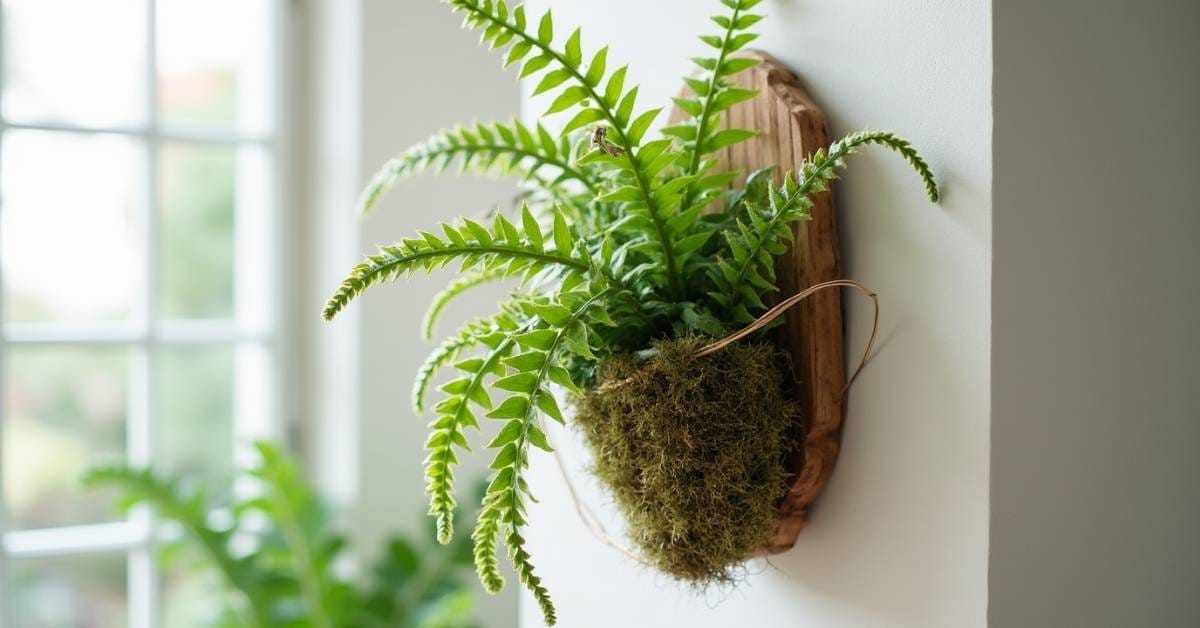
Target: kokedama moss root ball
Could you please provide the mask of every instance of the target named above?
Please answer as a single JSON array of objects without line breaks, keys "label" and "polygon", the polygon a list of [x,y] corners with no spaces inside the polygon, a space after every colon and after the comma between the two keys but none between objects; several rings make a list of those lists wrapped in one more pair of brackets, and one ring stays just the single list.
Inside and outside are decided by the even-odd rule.
[{"label": "kokedama moss root ball", "polygon": [[771,534],[779,499],[787,489],[789,479],[782,460],[792,444],[785,440],[797,409],[783,394],[779,351],[766,343],[736,343],[708,356],[696,357],[694,353],[706,343],[699,338],[687,338],[656,343],[651,358],[642,362],[628,356],[613,357],[602,365],[599,385],[580,398],[576,420],[595,454],[595,473],[611,491],[628,524],[628,536],[655,567],[675,577],[701,585],[730,582],[736,577],[733,568],[765,545]]}]

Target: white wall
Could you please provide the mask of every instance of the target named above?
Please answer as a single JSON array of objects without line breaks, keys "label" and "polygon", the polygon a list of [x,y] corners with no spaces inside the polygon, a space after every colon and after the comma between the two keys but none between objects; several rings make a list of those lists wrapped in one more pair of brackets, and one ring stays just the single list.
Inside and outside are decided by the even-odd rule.
[{"label": "white wall", "polygon": [[[925,203],[918,183],[894,155],[875,152],[854,158],[847,179],[837,189],[846,273],[880,292],[883,308],[881,352],[853,389],[840,464],[793,551],[751,566],[759,572],[735,592],[699,597],[637,567],[594,540],[577,519],[551,461],[543,456],[536,461],[534,491],[543,501],[531,511],[530,549],[559,607],[561,624],[570,628],[784,626],[958,628],[984,625],[987,603],[991,205],[991,3],[948,0],[768,0],[759,7],[770,15],[759,45],[798,70],[840,134],[867,127],[893,130],[915,141],[944,182],[945,200],[940,207]],[[558,0],[552,4],[562,33],[568,24],[585,24],[585,46],[612,43],[615,58],[636,62],[631,74],[643,84],[644,103],[667,100],[689,68],[686,59],[704,51],[694,35],[714,29],[707,16],[723,8],[717,0],[609,0],[603,6],[578,0]],[[869,328],[868,305],[848,296],[850,347],[860,347]],[[575,474],[594,506],[607,503],[583,472]],[[524,600],[521,626],[541,626],[536,605]],[[577,470],[586,463],[576,443],[564,447]]]},{"label": "white wall", "polygon": [[1200,4],[1190,0],[1102,1],[1085,3],[1010,0],[996,3],[995,276],[990,624],[996,628],[1153,626],[1159,628],[1200,627],[1200,493],[1195,484],[1200,475],[1200,398],[1196,393],[1200,291],[1200,208],[1194,188],[1200,167]]},{"label": "white wall", "polygon": [[[339,5],[333,12],[340,18],[359,11],[359,38],[344,39],[343,44],[362,46],[355,92],[361,124],[353,131],[356,144],[354,193],[344,196],[341,211],[350,214],[356,192],[387,159],[438,130],[458,123],[512,117],[518,110],[518,86],[514,76],[501,74],[499,60],[476,45],[478,36],[459,30],[459,21],[444,4],[432,1],[359,0],[354,10]],[[427,507],[422,461],[429,417],[417,417],[411,409],[409,393],[414,375],[432,346],[419,339],[419,330],[426,304],[451,276],[443,272],[433,279],[417,278],[372,290],[346,313],[360,319],[361,338],[354,364],[360,411],[358,428],[329,418],[317,435],[355,434],[358,440],[338,459],[353,466],[357,486],[356,537],[364,548],[375,548],[388,532],[399,529],[432,536],[433,520],[423,515]],[[387,244],[457,216],[478,214],[497,203],[508,203],[515,191],[514,184],[446,176],[416,179],[398,187],[369,219],[357,224],[361,253],[372,252],[376,244]],[[498,596],[488,596],[478,587],[480,614],[486,627],[508,628],[516,624],[517,595],[513,588]],[[466,319],[489,313],[496,293],[484,290],[460,300],[444,318],[442,329],[447,335]],[[488,460],[481,456],[465,456],[459,487],[470,489],[473,479],[485,477]],[[338,364],[321,365],[327,377],[339,377]],[[327,87],[344,82],[336,71],[324,80]],[[323,295],[331,293],[337,282],[324,281]],[[351,263],[336,269],[339,278],[349,271]],[[326,443],[315,443],[314,450],[330,449]],[[473,499],[464,495],[463,504],[470,509]],[[342,65],[342,72],[356,72],[355,67]],[[324,164],[337,157],[323,154]]]}]

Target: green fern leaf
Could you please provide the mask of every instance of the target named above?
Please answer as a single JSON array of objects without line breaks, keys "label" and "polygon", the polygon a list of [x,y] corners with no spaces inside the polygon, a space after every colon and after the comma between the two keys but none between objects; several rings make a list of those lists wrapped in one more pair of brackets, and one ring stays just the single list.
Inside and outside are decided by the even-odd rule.
[{"label": "green fern leaf", "polygon": [[[422,323],[422,335],[425,340],[431,340],[435,332],[437,322],[447,306],[455,299],[473,288],[492,282],[504,279],[505,275],[497,270],[486,270],[469,273],[454,280],[434,298],[426,313]],[[531,232],[526,233],[538,233],[537,231]],[[540,243],[540,238],[536,241]]]},{"label": "green fern leaf", "polygon": [[274,625],[270,606],[272,597],[265,592],[253,567],[233,555],[229,547],[231,531],[213,529],[208,525],[206,502],[202,492],[185,493],[176,480],[161,477],[150,470],[143,470],[122,466],[109,466],[92,469],[84,476],[83,485],[89,488],[114,487],[124,492],[122,503],[125,508],[142,502],[153,508],[159,517],[179,524],[197,544],[220,573],[228,586],[241,595],[252,615],[244,619],[252,625],[263,628]]},{"label": "green fern leaf", "polygon": [[884,146],[899,153],[922,179],[928,197],[935,203],[939,200],[937,184],[928,166],[910,143],[890,133],[864,131],[846,137],[819,151],[803,162],[798,170],[798,182],[788,172],[781,187],[769,183],[764,198],[747,204],[749,224],[737,220],[736,228],[725,230],[727,262],[709,266],[707,276],[717,288],[717,292],[710,295],[716,306],[723,309],[731,321],[741,324],[751,323],[764,308],[761,296],[774,290],[774,259],[787,251],[787,244],[793,237],[791,222],[810,219],[811,197],[827,190],[831,181],[837,177],[837,169],[845,166],[845,158],[872,144]]},{"label": "green fern leaf", "polygon": [[492,231],[467,218],[458,226],[443,224],[444,238],[428,233],[384,247],[355,268],[329,300],[322,315],[330,321],[352,301],[373,285],[424,270],[430,272],[457,260],[461,262],[462,271],[480,267],[487,272],[497,272],[506,277],[523,273],[527,278],[552,265],[567,271],[587,272],[589,261],[576,258],[569,248],[547,253],[533,241],[541,235],[531,238],[514,227],[502,216],[498,216]]},{"label": "green fern leaf", "polygon": [[[506,541],[512,561],[522,581],[538,599],[548,623],[554,623],[554,610],[547,592],[535,575],[520,534],[523,525],[524,499],[530,495],[523,474],[528,465],[528,448],[530,444],[543,448],[549,447],[537,424],[539,413],[544,413],[559,421],[563,420],[548,384],[563,374],[559,362],[562,353],[579,355],[592,353],[586,336],[590,311],[610,296],[607,289],[595,294],[582,291],[561,294],[558,303],[534,299],[519,303],[524,313],[531,317],[533,327],[508,336],[504,342],[515,342],[524,351],[502,360],[508,374],[492,386],[512,394],[487,414],[488,418],[505,421],[505,426],[489,447],[498,450],[491,465],[495,472],[485,500],[485,510],[489,505],[508,529]],[[477,569],[487,585],[489,579],[494,581],[495,544],[481,550],[477,540],[476,557]],[[481,518],[477,525],[477,537],[494,538],[499,532],[492,522]]]},{"label": "green fern leaf", "polygon": [[[624,86],[625,68],[617,70],[606,84],[594,56],[591,68],[584,69],[581,30],[575,30],[562,51],[553,47],[553,20],[549,11],[541,18],[538,34],[528,32],[524,23],[500,4],[487,0],[447,0],[453,9],[464,14],[466,27],[483,29],[483,41],[493,43],[503,34],[511,36],[501,47],[509,42],[522,42],[540,53],[529,61],[521,73],[522,77],[531,76],[553,65],[557,68],[546,73],[534,91],[534,95],[552,91],[571,82],[554,100],[547,114],[583,107],[584,111],[566,125],[570,131],[593,122],[606,123],[608,134],[622,155],[605,162],[630,178],[640,197],[639,201],[622,210],[638,212],[649,219],[644,235],[654,248],[647,247],[654,260],[664,265],[663,280],[672,294],[679,296],[684,290],[673,242],[677,235],[669,230],[667,225],[683,197],[655,194],[662,183],[657,177],[683,153],[659,152],[653,160],[639,153],[640,140],[655,116],[653,110],[634,117],[637,86],[627,89],[614,110],[613,105]],[[584,165],[597,162],[601,150],[597,149],[576,163]]]},{"label": "green fern leaf", "polygon": [[715,50],[716,56],[693,60],[703,71],[702,79],[687,79],[695,95],[691,98],[677,99],[680,108],[694,118],[690,125],[694,131],[688,132],[684,144],[687,154],[687,164],[683,174],[694,175],[700,173],[705,155],[745,140],[752,136],[750,132],[741,130],[719,131],[721,119],[720,113],[734,104],[753,97],[757,92],[731,87],[728,78],[757,64],[757,60],[746,58],[735,58],[731,56],[758,36],[744,31],[761,20],[761,16],[748,13],[758,2],[746,1],[722,1],[730,10],[730,15],[711,18],[724,30],[721,35],[706,35],[701,38]]},{"label": "green fern leaf", "polygon": [[568,194],[573,191],[567,187],[572,181],[584,190],[594,194],[598,181],[594,175],[573,164],[569,144],[552,142],[548,144],[535,141],[528,128],[519,121],[514,120],[508,123],[494,122],[487,124],[479,123],[470,128],[462,127],[439,132],[427,140],[408,149],[384,165],[372,179],[359,198],[358,209],[361,213],[370,213],[387,192],[404,179],[426,170],[441,171],[457,161],[461,170],[499,176],[519,175],[521,179],[538,181],[542,187]]},{"label": "green fern leaf", "polygon": [[430,497],[430,514],[437,519],[438,541],[444,544],[451,542],[454,528],[454,512],[456,505],[454,494],[454,467],[458,461],[453,448],[468,449],[463,431],[470,427],[478,428],[478,422],[471,408],[472,403],[488,410],[493,406],[484,386],[487,378],[502,372],[501,362],[511,354],[515,342],[506,332],[512,333],[517,327],[510,315],[503,313],[493,319],[485,330],[482,325],[465,332],[479,342],[488,345],[489,349],[483,358],[461,362],[455,366],[465,376],[442,388],[449,396],[437,406],[438,418],[432,425],[432,433],[425,446],[429,452],[426,462],[427,493]]}]

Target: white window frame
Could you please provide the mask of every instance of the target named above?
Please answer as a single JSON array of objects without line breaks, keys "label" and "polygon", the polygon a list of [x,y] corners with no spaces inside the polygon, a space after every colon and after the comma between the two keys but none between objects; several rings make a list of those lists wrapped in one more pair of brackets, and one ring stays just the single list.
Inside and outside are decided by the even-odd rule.
[{"label": "white window frame", "polygon": [[[235,374],[247,360],[258,360],[272,392],[268,416],[239,411],[238,382],[234,381],[234,442],[241,446],[256,438],[286,436],[283,418],[293,411],[283,399],[284,382],[298,377],[285,352],[290,322],[285,316],[289,294],[283,276],[282,234],[289,233],[282,209],[290,199],[286,181],[294,171],[286,135],[294,128],[284,104],[289,93],[292,61],[287,51],[294,39],[291,29],[294,0],[269,0],[271,39],[268,132],[254,136],[216,129],[160,124],[158,101],[157,0],[146,0],[146,126],[100,128],[56,123],[31,124],[6,121],[0,112],[0,140],[8,130],[33,130],[122,136],[144,143],[142,228],[145,267],[141,300],[132,324],[5,324],[0,318],[0,400],[4,399],[4,360],[8,347],[50,346],[119,347],[129,349],[126,461],[133,466],[147,465],[154,461],[156,360],[163,347],[226,345],[234,351]],[[163,143],[174,141],[256,149],[264,156],[271,175],[268,218],[254,237],[268,243],[267,297],[268,321],[258,329],[244,329],[236,321],[160,321],[156,312],[158,283],[155,263],[158,258],[159,175],[157,162]],[[0,626],[15,625],[14,608],[10,595],[8,562],[13,559],[124,553],[128,561],[127,609],[130,628],[159,627],[159,571],[154,559],[155,525],[147,510],[136,511],[124,522],[25,531],[7,531],[4,499],[0,498]],[[235,247],[244,246],[242,202],[235,204]],[[244,447],[235,448],[235,465],[244,464]],[[0,401],[0,437],[4,427],[4,404]],[[0,44],[0,73],[4,68],[3,48]],[[0,284],[0,313],[3,309],[3,288]],[[5,480],[0,464],[0,488]],[[3,34],[3,15],[0,11],[0,30]]]}]

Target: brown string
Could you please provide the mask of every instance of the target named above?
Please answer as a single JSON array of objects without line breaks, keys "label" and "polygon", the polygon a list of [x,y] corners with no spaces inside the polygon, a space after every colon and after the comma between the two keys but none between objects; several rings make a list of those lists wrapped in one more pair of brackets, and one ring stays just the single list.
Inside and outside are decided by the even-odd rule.
[{"label": "brown string", "polygon": [[[871,333],[859,364],[842,389],[843,399],[869,361],[877,339],[880,315],[880,304],[878,295],[861,284],[852,280],[834,280],[817,284],[779,303],[748,326],[698,350],[695,355],[701,357],[712,354],[764,328],[792,307],[823,290],[842,287],[851,288],[871,298],[874,306],[873,324]],[[580,519],[600,542],[613,548],[642,565],[652,566],[647,560],[612,537],[593,511],[580,499],[557,447],[551,443],[557,465]],[[543,423],[543,431],[549,434]]]}]

